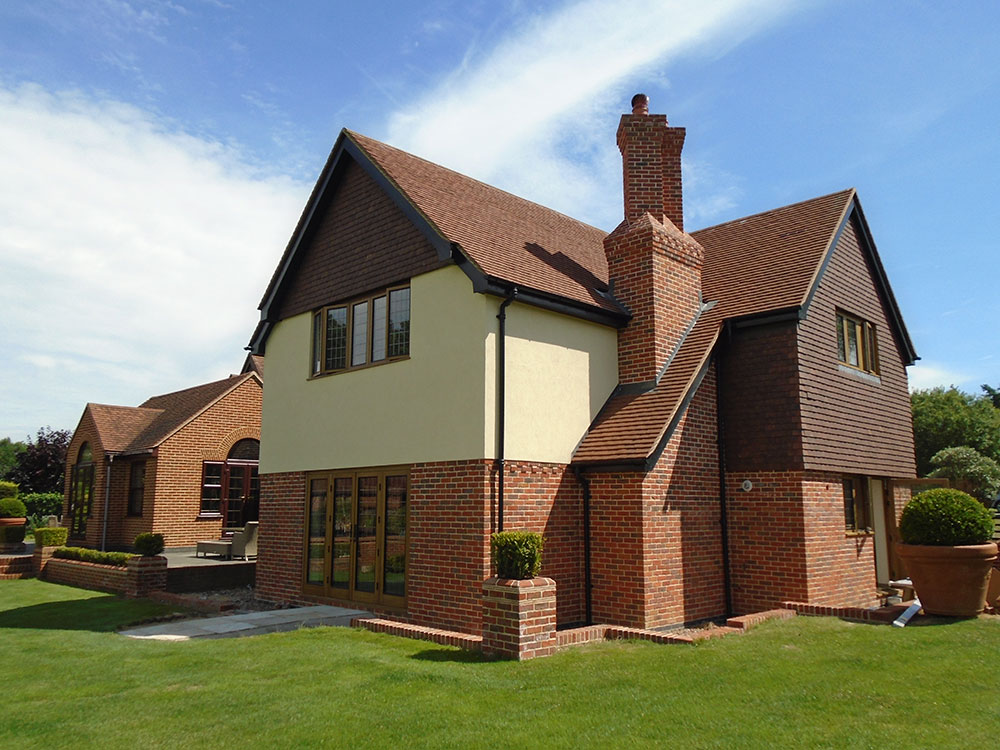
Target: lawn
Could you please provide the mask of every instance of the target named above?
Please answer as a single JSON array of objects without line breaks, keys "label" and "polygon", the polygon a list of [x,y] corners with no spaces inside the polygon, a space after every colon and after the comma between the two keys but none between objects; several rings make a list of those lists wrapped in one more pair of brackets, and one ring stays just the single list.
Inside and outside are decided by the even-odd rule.
[{"label": "lawn", "polygon": [[177,643],[132,641],[112,633],[115,627],[164,612],[160,606],[32,580],[0,582],[0,661],[4,666],[5,705],[0,713],[0,746],[21,748],[316,747],[653,747],[960,747],[993,746],[1000,732],[1000,618],[934,623],[898,629],[807,617],[764,624],[747,635],[686,646],[661,646],[637,642],[594,644],[524,664],[482,661],[478,656],[433,644],[345,629],[324,628],[249,638]]}]

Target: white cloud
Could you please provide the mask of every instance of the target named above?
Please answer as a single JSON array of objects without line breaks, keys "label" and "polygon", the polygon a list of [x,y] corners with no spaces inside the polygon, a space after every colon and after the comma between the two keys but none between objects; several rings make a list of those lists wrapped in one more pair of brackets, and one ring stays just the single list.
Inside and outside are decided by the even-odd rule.
[{"label": "white cloud", "polygon": [[[910,390],[933,388],[940,386],[946,387],[955,386],[967,390],[975,377],[930,361],[921,361],[907,369]],[[973,385],[974,389],[978,390],[978,385]]]},{"label": "white cloud", "polygon": [[4,405],[0,415],[0,434],[20,438],[42,426],[72,427],[87,401],[135,405],[148,396],[225,376],[239,369],[256,319],[256,306],[308,193],[308,187],[283,177],[259,175],[232,148],[191,136],[145,111],[114,101],[93,99],[78,93],[53,94],[35,86],[0,88],[0,241],[0,299],[4,300],[0,340],[6,363],[0,376]]},{"label": "white cloud", "polygon": [[[653,68],[695,48],[718,53],[770,24],[791,6],[783,0],[706,0],[698,3],[658,0],[584,0],[543,16],[534,16],[480,59],[470,61],[413,105],[394,115],[389,122],[389,140],[397,146],[609,229],[620,219],[621,208],[608,199],[608,187],[620,185],[620,160],[609,132],[608,112],[623,112],[627,103],[615,89],[629,80],[642,81],[661,76]],[[719,209],[708,206],[693,213],[709,214]],[[713,192],[707,202],[720,200]]]}]

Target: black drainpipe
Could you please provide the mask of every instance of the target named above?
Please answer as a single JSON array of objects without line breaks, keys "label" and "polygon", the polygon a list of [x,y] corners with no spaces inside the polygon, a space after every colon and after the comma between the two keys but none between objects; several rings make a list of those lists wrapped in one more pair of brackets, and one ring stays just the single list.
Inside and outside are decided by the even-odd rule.
[{"label": "black drainpipe", "polygon": [[721,372],[720,357],[715,355],[716,377],[717,438],[717,446],[719,465],[720,489],[720,511],[721,545],[723,567],[726,616],[733,616],[730,570],[726,478],[724,427],[724,423],[721,399]]},{"label": "black drainpipe", "polygon": [[114,454],[109,453],[106,457],[106,478],[104,496],[102,530],[100,551],[106,551],[106,544],[108,525],[110,498],[111,472],[114,458]]},{"label": "black drainpipe", "polygon": [[583,529],[585,588],[585,609],[586,625],[593,625],[592,608],[591,552],[590,513],[591,489],[589,480],[580,466],[574,466],[573,471],[582,488],[583,508]]},{"label": "black drainpipe", "polygon": [[511,288],[508,295],[500,305],[497,317],[499,321],[499,330],[497,348],[498,391],[497,398],[497,433],[496,462],[498,473],[497,531],[503,531],[504,509],[505,439],[505,350],[506,328],[506,309],[517,297],[518,291],[516,286]]}]

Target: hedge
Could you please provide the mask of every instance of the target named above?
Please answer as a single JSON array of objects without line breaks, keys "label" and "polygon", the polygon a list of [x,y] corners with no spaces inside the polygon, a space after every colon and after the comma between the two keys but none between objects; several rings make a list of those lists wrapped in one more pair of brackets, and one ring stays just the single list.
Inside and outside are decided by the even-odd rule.
[{"label": "hedge", "polygon": [[69,529],[65,527],[39,527],[34,530],[34,536],[36,548],[52,546],[60,547],[66,544]]},{"label": "hedge", "polygon": [[87,562],[118,567],[126,567],[127,560],[137,556],[129,553],[119,552],[105,552],[77,547],[60,547],[53,551],[53,557]]}]

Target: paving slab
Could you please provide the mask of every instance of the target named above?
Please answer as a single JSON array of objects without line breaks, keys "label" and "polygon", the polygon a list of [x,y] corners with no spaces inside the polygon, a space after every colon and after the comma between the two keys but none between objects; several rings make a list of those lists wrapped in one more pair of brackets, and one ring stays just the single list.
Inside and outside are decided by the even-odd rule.
[{"label": "paving slab", "polygon": [[156,640],[177,641],[214,638],[241,637],[294,630],[305,627],[330,626],[348,627],[354,618],[373,616],[372,612],[326,605],[303,607],[181,620],[122,630],[120,634],[131,638]]}]

